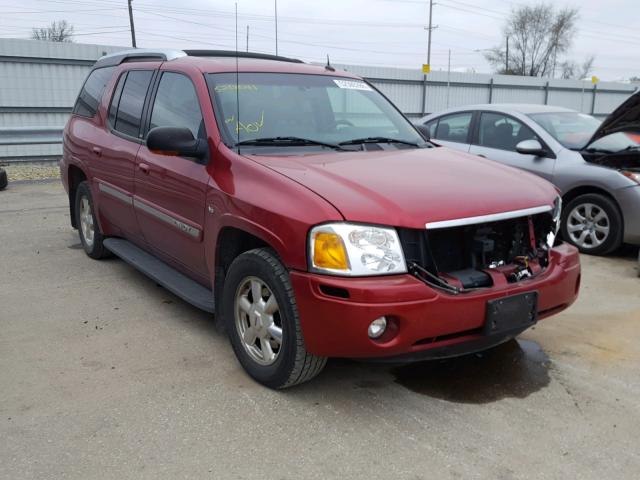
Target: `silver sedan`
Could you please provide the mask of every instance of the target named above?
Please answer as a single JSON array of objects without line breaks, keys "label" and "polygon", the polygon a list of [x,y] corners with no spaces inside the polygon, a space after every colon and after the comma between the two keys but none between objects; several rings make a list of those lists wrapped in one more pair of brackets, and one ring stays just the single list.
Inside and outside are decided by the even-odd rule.
[{"label": "silver sedan", "polygon": [[429,115],[416,122],[417,127],[436,144],[473,154],[525,170],[548,179],[561,190],[564,206],[561,230],[563,238],[576,246],[584,253],[605,254],[619,247],[622,242],[640,245],[640,94],[635,94],[602,123],[591,116],[564,108],[538,105],[498,104],[466,106]]}]

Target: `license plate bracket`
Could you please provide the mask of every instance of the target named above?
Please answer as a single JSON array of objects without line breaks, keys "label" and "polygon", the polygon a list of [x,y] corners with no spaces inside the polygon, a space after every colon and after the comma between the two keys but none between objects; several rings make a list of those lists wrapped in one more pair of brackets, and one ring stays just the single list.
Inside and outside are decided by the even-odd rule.
[{"label": "license plate bracket", "polygon": [[493,335],[512,332],[512,331],[523,330],[535,324],[537,320],[538,291],[532,291],[505,297],[498,298],[488,301],[486,305],[486,319],[484,329],[484,335]]}]

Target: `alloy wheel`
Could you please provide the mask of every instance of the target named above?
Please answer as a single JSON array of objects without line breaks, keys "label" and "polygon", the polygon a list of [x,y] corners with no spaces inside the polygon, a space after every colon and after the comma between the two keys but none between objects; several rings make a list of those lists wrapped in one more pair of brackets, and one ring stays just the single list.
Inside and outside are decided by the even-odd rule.
[{"label": "alloy wheel", "polygon": [[246,277],[239,285],[236,291],[234,312],[236,329],[243,347],[255,363],[265,366],[273,364],[276,360],[281,350],[283,333],[279,306],[275,296],[271,290],[263,281],[256,277]]},{"label": "alloy wheel", "polygon": [[80,210],[79,214],[80,218],[80,225],[82,233],[83,238],[88,248],[91,249],[94,243],[95,229],[93,215],[91,210],[91,206],[87,197],[83,196],[80,201]]},{"label": "alloy wheel", "polygon": [[606,212],[599,206],[593,203],[584,203],[576,206],[569,214],[567,218],[567,231],[572,242],[580,248],[587,250],[595,248],[603,244],[608,238],[610,231],[610,221]]}]

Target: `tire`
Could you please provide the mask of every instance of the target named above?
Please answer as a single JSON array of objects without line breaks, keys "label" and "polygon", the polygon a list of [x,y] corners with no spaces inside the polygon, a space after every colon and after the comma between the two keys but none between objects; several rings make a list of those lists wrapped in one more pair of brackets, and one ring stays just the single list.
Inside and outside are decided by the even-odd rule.
[{"label": "tire", "polygon": [[6,171],[4,169],[0,168],[0,191],[4,190],[8,185],[8,179]]},{"label": "tire", "polygon": [[[88,182],[84,181],[77,186],[75,201],[75,214],[77,221],[79,236],[83,247],[87,255],[94,259],[101,259],[110,256],[110,252],[104,247],[103,242],[104,238],[101,232],[95,215],[94,206]],[[92,231],[92,235],[88,234]]]},{"label": "tire", "polygon": [[[293,290],[289,278],[288,272],[272,250],[264,248],[258,248],[239,255],[232,263],[224,281],[222,300],[222,317],[233,349],[240,363],[248,374],[258,382],[270,388],[279,389],[290,387],[307,381],[319,374],[326,364],[326,358],[313,355],[306,351]],[[256,303],[254,293],[257,291],[261,298]],[[257,317],[250,313],[251,309],[262,315]],[[255,291],[254,285],[261,287]],[[278,328],[280,341],[278,342]]]},{"label": "tire", "polygon": [[570,201],[563,210],[561,229],[563,239],[577,247],[582,253],[596,255],[603,255],[611,252],[621,246],[623,234],[623,223],[621,214],[616,204],[606,196],[598,194],[583,194]]}]

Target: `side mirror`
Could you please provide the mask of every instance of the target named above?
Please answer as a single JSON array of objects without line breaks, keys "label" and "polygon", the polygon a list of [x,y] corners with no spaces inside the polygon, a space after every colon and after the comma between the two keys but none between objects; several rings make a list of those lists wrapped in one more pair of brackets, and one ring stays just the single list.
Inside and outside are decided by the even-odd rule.
[{"label": "side mirror", "polygon": [[430,140],[430,128],[423,124],[416,124],[415,127],[426,141]]},{"label": "side mirror", "polygon": [[200,139],[195,139],[190,129],[179,127],[155,127],[147,134],[146,144],[149,150],[157,153],[165,155],[189,157],[198,159],[202,159],[206,156],[207,150],[207,145],[206,140]]},{"label": "side mirror", "polygon": [[547,153],[538,140],[532,139],[519,142],[516,146],[516,151],[521,154],[528,155],[543,156]]}]

